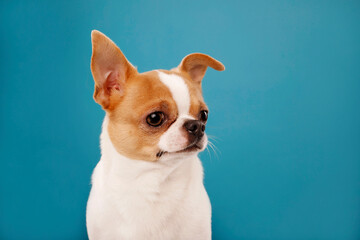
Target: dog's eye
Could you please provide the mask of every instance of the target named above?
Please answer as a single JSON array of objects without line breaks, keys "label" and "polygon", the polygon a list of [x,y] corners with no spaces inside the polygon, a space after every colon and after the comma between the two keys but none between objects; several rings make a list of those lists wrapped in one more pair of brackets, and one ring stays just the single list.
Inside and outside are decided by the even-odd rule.
[{"label": "dog's eye", "polygon": [[154,112],[150,114],[149,114],[146,119],[147,123],[151,126],[156,127],[160,126],[163,123],[164,119],[164,113],[160,112]]},{"label": "dog's eye", "polygon": [[208,111],[207,110],[203,110],[201,111],[200,112],[200,116],[199,117],[201,121],[206,122],[208,118]]}]

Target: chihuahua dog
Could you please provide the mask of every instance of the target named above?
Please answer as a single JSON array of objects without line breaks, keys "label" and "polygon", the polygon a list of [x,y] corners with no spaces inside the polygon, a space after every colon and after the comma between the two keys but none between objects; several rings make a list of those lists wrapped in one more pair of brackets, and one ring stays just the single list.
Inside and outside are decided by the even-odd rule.
[{"label": "chihuahua dog", "polygon": [[211,240],[211,205],[203,183],[203,167],[197,155],[206,148],[207,140],[205,129],[208,116],[208,109],[202,97],[201,82],[208,66],[221,72],[225,69],[222,63],[207,55],[199,53],[190,54],[183,59],[178,67],[170,70],[157,70],[141,73],[129,62],[118,47],[107,36],[96,30],[91,33],[92,45],[91,69],[95,83],[94,99],[105,111],[106,115],[102,126],[101,141],[101,158],[92,175],[92,187],[87,205],[86,220],[89,239],[94,240],[169,240],[173,239],[190,240]]}]

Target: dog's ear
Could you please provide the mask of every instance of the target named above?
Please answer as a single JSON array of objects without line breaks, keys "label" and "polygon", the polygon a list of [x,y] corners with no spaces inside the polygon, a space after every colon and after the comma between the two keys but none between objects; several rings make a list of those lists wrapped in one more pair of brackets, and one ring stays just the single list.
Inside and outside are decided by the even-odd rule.
[{"label": "dog's ear", "polygon": [[92,46],[91,69],[95,83],[94,100],[105,109],[108,109],[110,105],[110,97],[115,94],[123,95],[124,85],[130,75],[137,73],[137,71],[126,58],[118,47],[106,36],[97,30],[93,30],[91,33]]},{"label": "dog's ear", "polygon": [[176,69],[176,70],[187,73],[193,81],[200,83],[204,76],[208,67],[210,67],[218,71],[222,71],[226,69],[225,68],[223,64],[219,61],[213,58],[208,55],[200,53],[193,53],[188,55],[184,58],[183,59],[180,64]]}]

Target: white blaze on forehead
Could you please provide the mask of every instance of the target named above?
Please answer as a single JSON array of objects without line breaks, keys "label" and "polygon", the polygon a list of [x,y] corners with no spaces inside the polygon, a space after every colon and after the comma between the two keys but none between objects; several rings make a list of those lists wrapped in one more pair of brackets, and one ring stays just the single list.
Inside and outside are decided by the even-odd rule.
[{"label": "white blaze on forehead", "polygon": [[158,71],[159,76],[160,80],[164,85],[168,87],[177,106],[178,110],[178,117],[176,120],[162,136],[160,137],[158,145],[161,150],[169,152],[174,152],[179,151],[185,148],[188,143],[188,139],[186,134],[183,129],[183,125],[185,121],[189,119],[194,119],[189,115],[190,103],[190,94],[187,86],[183,78],[175,74],[168,74]]},{"label": "white blaze on forehead", "polygon": [[190,105],[190,96],[188,88],[182,77],[179,76],[175,74],[168,74],[158,71],[159,76],[162,83],[168,87],[177,106],[178,110],[178,115],[186,115],[189,113]]}]

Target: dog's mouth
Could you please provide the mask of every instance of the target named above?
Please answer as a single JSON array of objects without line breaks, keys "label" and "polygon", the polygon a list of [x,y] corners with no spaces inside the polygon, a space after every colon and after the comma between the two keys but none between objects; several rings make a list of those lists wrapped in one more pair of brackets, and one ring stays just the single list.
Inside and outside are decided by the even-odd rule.
[{"label": "dog's mouth", "polygon": [[193,143],[189,145],[185,148],[181,150],[173,152],[169,152],[160,150],[156,155],[159,158],[165,154],[170,154],[185,153],[196,152],[202,149],[202,143],[196,142]]}]

